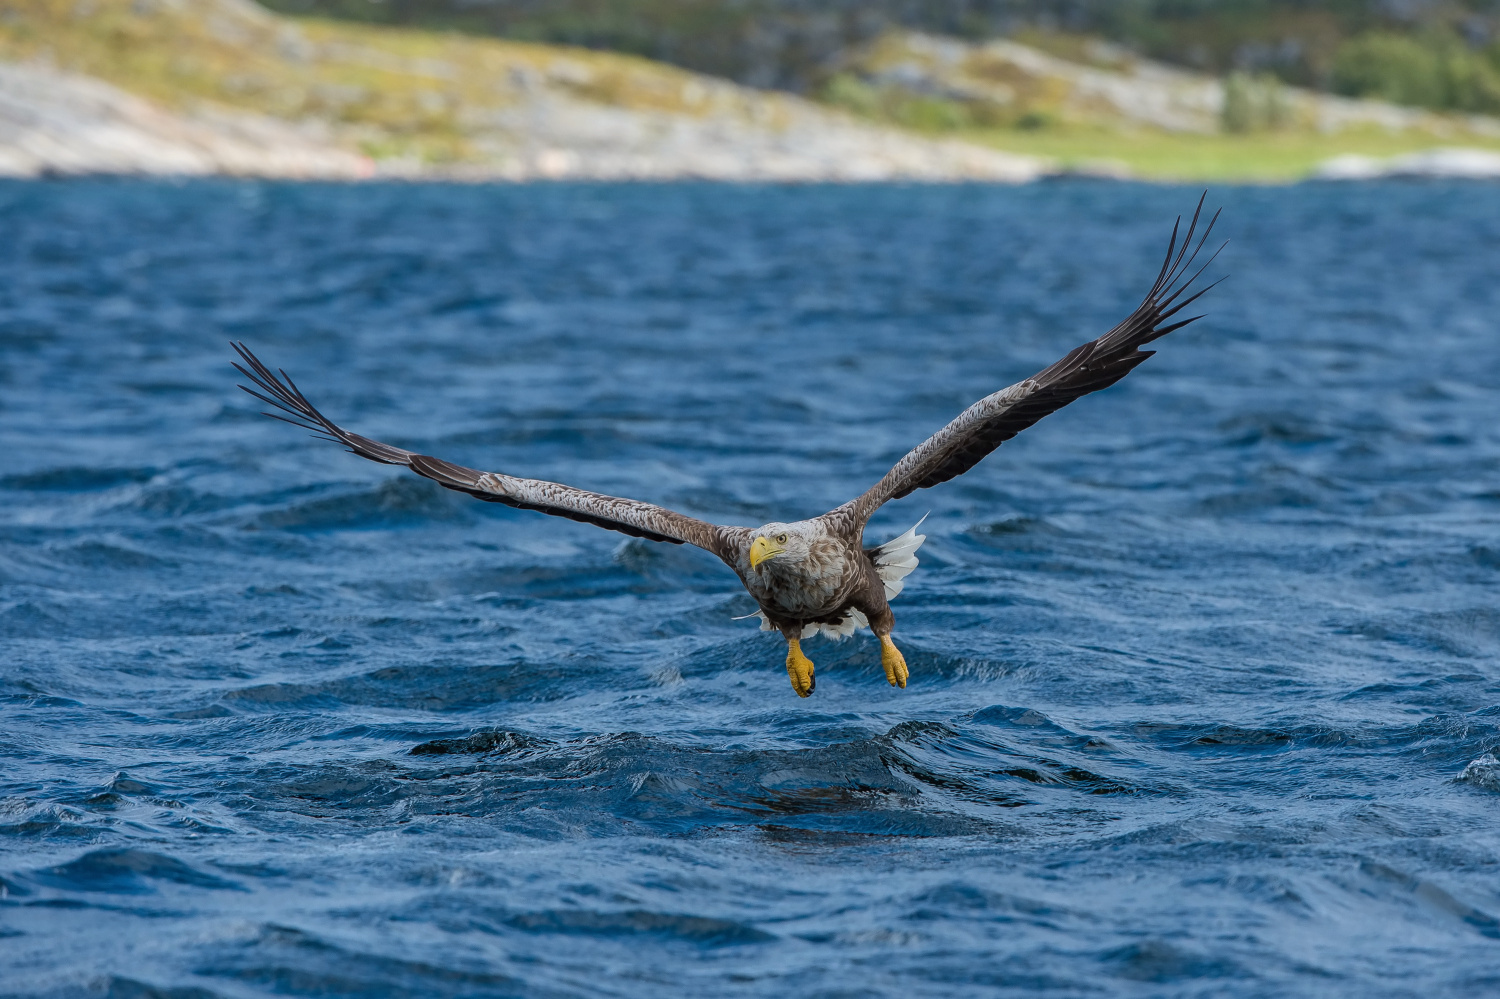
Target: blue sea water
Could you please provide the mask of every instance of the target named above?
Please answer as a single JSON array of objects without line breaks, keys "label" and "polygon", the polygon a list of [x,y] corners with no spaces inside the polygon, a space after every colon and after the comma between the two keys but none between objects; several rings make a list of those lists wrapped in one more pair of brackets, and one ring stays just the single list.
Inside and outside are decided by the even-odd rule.
[{"label": "blue sea water", "polygon": [[896,535],[930,510],[920,567],[894,605],[911,686],[888,688],[871,638],[809,642],[817,693],[793,696],[779,638],[758,632],[736,578],[708,555],[475,501],[265,419],[235,385],[227,340],[243,339],[344,426],[427,454],[663,503],[705,518],[747,525],[818,514],[854,495],[969,402],[1034,371],[1127,314],[1153,279],[1174,216],[1194,205],[1196,189],[1078,182],[1017,187],[357,186],[99,181],[0,185],[0,996],[157,997],[1479,996],[1500,993],[1500,764],[1484,761],[1500,744],[1500,187],[1437,183],[1222,189],[1225,282],[1202,301],[1207,314],[1119,385],[1048,417],[961,478],[887,506],[869,540]]}]

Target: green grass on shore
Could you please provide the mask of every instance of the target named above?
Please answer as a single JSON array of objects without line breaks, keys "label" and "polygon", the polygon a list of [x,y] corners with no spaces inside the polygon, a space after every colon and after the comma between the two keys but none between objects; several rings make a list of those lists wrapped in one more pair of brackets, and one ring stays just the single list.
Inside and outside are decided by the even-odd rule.
[{"label": "green grass on shore", "polygon": [[1329,134],[1303,132],[1202,135],[1151,131],[1063,130],[969,130],[953,136],[1013,152],[1047,157],[1064,166],[1085,168],[1095,165],[1113,164],[1125,167],[1132,174],[1146,179],[1278,183],[1306,178],[1325,160],[1347,153],[1386,157],[1445,146],[1500,150],[1500,138],[1485,138],[1467,134],[1446,139],[1421,131],[1350,130]]}]

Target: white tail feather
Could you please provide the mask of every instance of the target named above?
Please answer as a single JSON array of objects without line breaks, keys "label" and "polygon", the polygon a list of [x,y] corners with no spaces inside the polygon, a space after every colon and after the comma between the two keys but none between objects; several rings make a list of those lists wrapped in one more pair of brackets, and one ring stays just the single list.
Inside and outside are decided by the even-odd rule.
[{"label": "white tail feather", "polygon": [[903,534],[871,550],[869,554],[876,566],[877,573],[884,583],[886,600],[891,600],[901,593],[904,587],[904,577],[911,573],[919,564],[915,554],[925,540],[925,535],[916,534],[917,530],[926,519],[926,515],[915,525]]},{"label": "white tail feather", "polygon": [[[838,641],[851,636],[859,629],[868,627],[868,619],[858,610],[850,608],[839,622],[831,624],[827,623],[811,623],[804,626],[799,638],[808,638],[820,633],[825,637]],[[760,631],[776,631],[762,611],[757,612],[734,619],[739,620],[751,618],[760,618]]]}]

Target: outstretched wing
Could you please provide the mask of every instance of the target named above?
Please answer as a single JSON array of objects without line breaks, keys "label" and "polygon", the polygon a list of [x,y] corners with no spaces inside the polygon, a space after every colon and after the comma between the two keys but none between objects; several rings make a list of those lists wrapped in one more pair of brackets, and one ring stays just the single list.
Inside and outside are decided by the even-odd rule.
[{"label": "outstretched wing", "polygon": [[420,475],[483,500],[571,519],[654,541],[694,544],[733,564],[744,529],[714,525],[650,503],[599,494],[548,481],[520,478],[496,472],[483,472],[388,445],[345,430],[326,418],[306,399],[283,369],[278,377],[241,343],[231,344],[244,362],[233,365],[257,387],[238,386],[243,390],[288,415],[264,414],[309,430],[324,438],[344,445],[350,452],[380,463],[404,465]]},{"label": "outstretched wing", "polygon": [[1081,345],[1037,374],[980,400],[904,457],[870,490],[824,516],[844,532],[858,536],[869,516],[885,502],[940,483],[966,472],[1003,443],[1049,414],[1084,395],[1110,386],[1154,353],[1137,348],[1197,320],[1201,315],[1168,324],[1168,320],[1209,290],[1212,284],[1185,299],[1178,300],[1218,253],[1184,281],[1182,276],[1190,270],[1218,218],[1217,211],[1194,247],[1193,240],[1204,204],[1201,197],[1189,228],[1179,247],[1179,217],[1160,274],[1138,309],[1103,337]]}]

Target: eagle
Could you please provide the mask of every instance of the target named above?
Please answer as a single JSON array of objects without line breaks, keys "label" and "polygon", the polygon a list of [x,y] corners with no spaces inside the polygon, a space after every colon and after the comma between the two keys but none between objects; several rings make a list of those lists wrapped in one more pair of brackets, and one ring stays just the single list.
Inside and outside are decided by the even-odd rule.
[{"label": "eagle", "polygon": [[792,522],[773,522],[754,528],[713,524],[651,503],[592,492],[564,484],[473,469],[367,438],[335,424],[310,403],[283,369],[276,375],[241,342],[231,343],[242,362],[233,366],[256,387],[238,386],[277,411],[263,414],[306,429],[371,461],[402,466],[443,486],[488,501],[574,520],[657,542],[694,545],[716,555],[734,571],[757,604],[761,630],[781,632],[787,647],[785,664],[792,688],[802,698],[815,689],[814,663],[802,652],[801,641],[819,633],[839,639],[868,628],[879,642],[885,677],[891,686],[905,689],[910,671],[891,636],[895,620],[889,602],[900,593],[926,535],[916,534],[921,522],[895,539],[866,549],[863,532],[872,514],[887,502],[947,481],[969,470],[1005,441],[1079,397],[1111,386],[1154,353],[1139,348],[1203,317],[1173,318],[1219,282],[1182,297],[1223,248],[1222,244],[1197,270],[1192,270],[1219,216],[1216,211],[1194,244],[1204,201],[1202,197],[1180,242],[1181,217],[1177,219],[1158,276],[1138,308],[1107,333],[1074,349],[1038,373],[980,399],[907,454],[867,491],[819,517]]}]

